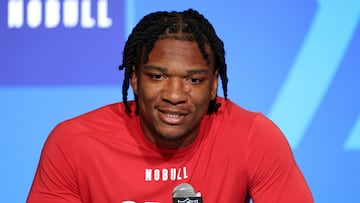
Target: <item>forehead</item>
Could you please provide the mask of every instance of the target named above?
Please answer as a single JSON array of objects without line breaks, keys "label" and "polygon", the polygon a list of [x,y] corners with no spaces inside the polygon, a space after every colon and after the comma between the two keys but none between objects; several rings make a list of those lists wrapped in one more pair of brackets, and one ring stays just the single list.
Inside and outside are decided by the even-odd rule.
[{"label": "forehead", "polygon": [[152,50],[149,54],[149,61],[145,64],[150,64],[155,63],[167,65],[176,65],[176,64],[184,66],[182,67],[191,66],[207,66],[212,67],[213,65],[212,55],[213,55],[209,45],[207,44],[204,46],[207,53],[210,57],[210,64],[207,63],[196,41],[181,40],[175,39],[160,39],[155,42]]}]

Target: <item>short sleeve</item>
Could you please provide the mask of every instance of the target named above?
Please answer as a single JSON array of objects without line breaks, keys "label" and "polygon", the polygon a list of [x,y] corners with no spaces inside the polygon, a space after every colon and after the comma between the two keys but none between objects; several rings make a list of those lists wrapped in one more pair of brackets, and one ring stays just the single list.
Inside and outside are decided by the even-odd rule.
[{"label": "short sleeve", "polygon": [[254,203],[286,203],[290,202],[295,203],[308,203],[313,202],[312,195],[303,175],[302,174],[295,161],[290,147],[285,137],[275,124],[260,113],[256,118],[253,124],[248,138],[247,147],[247,170],[249,191]]},{"label": "short sleeve", "polygon": [[70,135],[64,124],[60,124],[51,132],[44,145],[36,173],[28,196],[27,203],[37,203],[41,202],[52,203],[78,203],[82,202],[79,193],[77,182],[75,166],[73,164],[72,144],[69,140]]}]

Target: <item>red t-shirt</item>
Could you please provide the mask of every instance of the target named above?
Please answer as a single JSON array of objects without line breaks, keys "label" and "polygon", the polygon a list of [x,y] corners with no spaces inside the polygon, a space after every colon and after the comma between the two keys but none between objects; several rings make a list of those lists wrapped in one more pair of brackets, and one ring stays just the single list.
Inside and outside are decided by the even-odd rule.
[{"label": "red t-shirt", "polygon": [[219,97],[217,101],[223,103],[216,114],[206,115],[201,124],[200,132],[192,144],[184,148],[173,150],[159,148],[146,139],[141,130],[138,115],[128,116],[125,112],[123,103],[112,104],[61,123],[50,134],[44,146],[37,171],[28,198],[27,203],[119,203],[132,202],[141,203],[150,202],[169,203],[172,199],[172,191],[179,183],[186,182],[194,186],[196,192],[200,192],[205,203],[218,202],[248,202],[251,196],[254,203],[282,203],[297,202],[302,203],[313,202],[311,193],[298,167],[295,162],[290,148],[284,136],[274,124],[260,113],[253,113]]}]

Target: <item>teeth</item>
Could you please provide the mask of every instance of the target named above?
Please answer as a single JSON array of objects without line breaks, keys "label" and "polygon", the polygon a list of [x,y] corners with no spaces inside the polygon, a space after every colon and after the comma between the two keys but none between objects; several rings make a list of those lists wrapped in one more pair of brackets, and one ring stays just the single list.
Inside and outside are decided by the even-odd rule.
[{"label": "teeth", "polygon": [[181,116],[179,114],[167,113],[165,114],[170,117],[174,117],[175,118]]}]

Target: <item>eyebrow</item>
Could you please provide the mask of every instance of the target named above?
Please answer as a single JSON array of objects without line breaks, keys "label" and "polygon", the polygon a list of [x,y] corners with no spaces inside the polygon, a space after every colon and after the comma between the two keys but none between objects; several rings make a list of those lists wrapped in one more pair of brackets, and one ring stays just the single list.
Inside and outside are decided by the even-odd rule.
[{"label": "eyebrow", "polygon": [[188,70],[186,71],[190,74],[204,74],[205,72],[205,74],[209,72],[209,70],[207,69],[191,69],[193,70]]},{"label": "eyebrow", "polygon": [[143,67],[148,70],[154,70],[165,73],[167,72],[167,69],[163,67],[150,65],[147,65]]},{"label": "eyebrow", "polygon": [[[167,73],[168,72],[167,68],[162,67],[158,66],[151,65],[147,65],[143,67],[146,69],[151,70],[155,70],[163,73]],[[185,71],[189,74],[202,74],[206,73],[205,74],[209,72],[211,70],[205,69],[199,68],[201,69],[193,69],[187,70]]]}]

